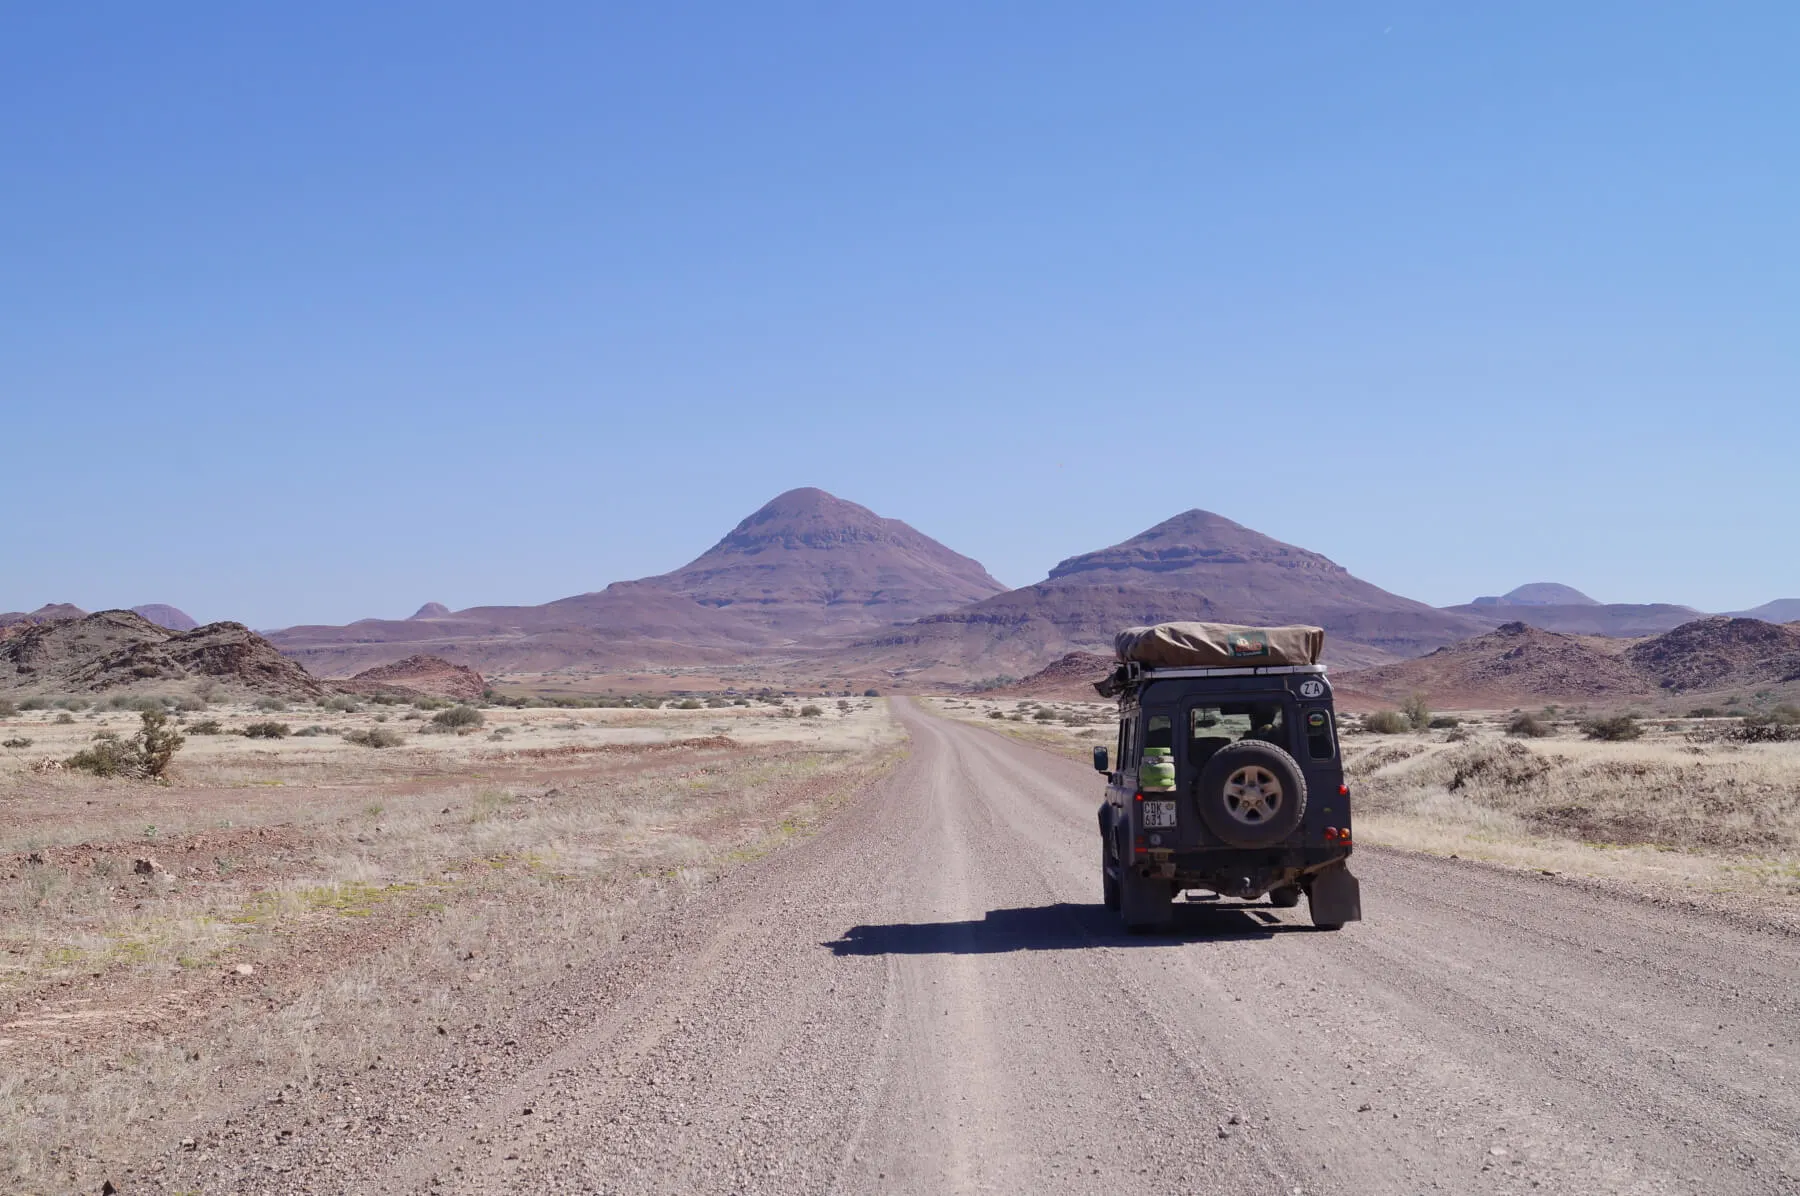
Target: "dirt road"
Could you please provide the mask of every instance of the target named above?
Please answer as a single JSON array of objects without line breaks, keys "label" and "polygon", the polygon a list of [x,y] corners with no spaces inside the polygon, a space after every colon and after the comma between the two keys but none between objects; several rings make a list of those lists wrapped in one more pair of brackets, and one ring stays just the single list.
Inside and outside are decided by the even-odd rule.
[{"label": "dirt road", "polygon": [[520,994],[526,1011],[512,1039],[478,1041],[423,1071],[247,1110],[229,1133],[177,1154],[157,1183],[216,1191],[844,1192],[1627,1193],[1800,1193],[1800,940],[1694,913],[1447,861],[1361,851],[1366,921],[1334,934],[1311,931],[1304,912],[1218,902],[1193,905],[1171,937],[1126,939],[1098,903],[1095,775],[1073,763],[900,705],[913,742],[906,764],[812,839],[738,871],[553,992]]}]

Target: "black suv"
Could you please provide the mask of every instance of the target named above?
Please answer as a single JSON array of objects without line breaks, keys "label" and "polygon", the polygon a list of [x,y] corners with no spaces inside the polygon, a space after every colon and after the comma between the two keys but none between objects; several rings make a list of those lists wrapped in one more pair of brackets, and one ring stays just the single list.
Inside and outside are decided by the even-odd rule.
[{"label": "black suv", "polygon": [[1275,907],[1294,907],[1304,892],[1314,926],[1330,931],[1361,918],[1359,884],[1346,867],[1353,840],[1349,790],[1343,779],[1330,685],[1322,665],[1146,669],[1128,662],[1097,688],[1120,701],[1116,768],[1109,768],[1107,748],[1094,749],[1094,765],[1110,779],[1099,813],[1104,898],[1132,931],[1150,931],[1170,924],[1174,897],[1191,888],[1249,901],[1267,895]]}]

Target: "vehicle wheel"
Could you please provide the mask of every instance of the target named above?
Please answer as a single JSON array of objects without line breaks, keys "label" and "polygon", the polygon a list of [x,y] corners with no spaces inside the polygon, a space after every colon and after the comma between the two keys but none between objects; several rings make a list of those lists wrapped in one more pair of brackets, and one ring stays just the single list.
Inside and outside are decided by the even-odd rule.
[{"label": "vehicle wheel", "polygon": [[1302,772],[1292,756],[1274,744],[1256,740],[1243,740],[1218,749],[1203,769],[1197,784],[1196,798],[1202,821],[1213,834],[1231,846],[1250,848],[1273,845],[1287,839],[1299,827],[1305,811],[1307,793]]},{"label": "vehicle wheel", "polygon": [[1301,889],[1297,886],[1283,886],[1270,890],[1268,896],[1271,906],[1278,908],[1293,908],[1297,906],[1302,894]]},{"label": "vehicle wheel", "polygon": [[1101,842],[1102,860],[1101,864],[1103,899],[1106,908],[1117,911],[1120,907],[1120,887],[1117,875],[1113,870],[1114,863],[1108,840],[1103,835]]}]

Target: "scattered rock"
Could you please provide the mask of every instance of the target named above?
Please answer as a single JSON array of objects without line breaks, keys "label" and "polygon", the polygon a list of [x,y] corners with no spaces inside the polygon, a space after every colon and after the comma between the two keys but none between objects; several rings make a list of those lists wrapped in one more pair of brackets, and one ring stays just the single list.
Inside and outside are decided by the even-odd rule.
[{"label": "scattered rock", "polygon": [[255,971],[254,965],[246,963],[240,963],[234,966],[233,970],[236,975],[245,976],[249,976],[254,975]]},{"label": "scattered rock", "polygon": [[152,858],[145,857],[134,859],[133,870],[135,874],[147,876],[162,870],[160,865]]}]

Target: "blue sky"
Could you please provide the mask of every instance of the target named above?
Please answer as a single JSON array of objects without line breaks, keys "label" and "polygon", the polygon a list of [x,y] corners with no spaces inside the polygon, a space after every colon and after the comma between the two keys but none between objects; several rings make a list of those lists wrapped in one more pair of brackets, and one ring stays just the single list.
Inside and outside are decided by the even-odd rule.
[{"label": "blue sky", "polygon": [[0,22],[0,611],[65,599],[91,608],[155,601],[262,626],[407,614],[420,603],[537,602],[680,566],[776,492],[813,484],[910,522],[1017,584],[1189,507],[1202,506],[1330,556],[1376,584],[1438,604],[1556,579],[1609,601],[1673,601],[1724,610],[1800,593],[1794,514],[1800,503],[1800,8],[1784,4],[828,4],[488,5],[13,5]]}]

